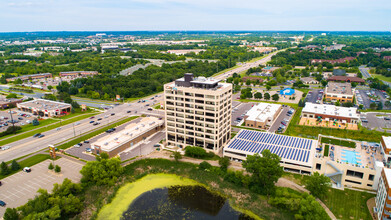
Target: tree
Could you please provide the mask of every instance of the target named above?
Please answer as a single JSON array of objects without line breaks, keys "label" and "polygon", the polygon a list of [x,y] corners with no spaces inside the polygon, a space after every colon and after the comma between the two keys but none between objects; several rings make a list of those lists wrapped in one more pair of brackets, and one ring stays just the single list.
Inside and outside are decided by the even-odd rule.
[{"label": "tree", "polygon": [[351,87],[354,88],[359,84],[356,82],[351,82]]},{"label": "tree", "polygon": [[57,173],[61,172],[61,167],[58,165],[56,165],[54,169],[55,172]]},{"label": "tree", "polygon": [[305,107],[305,101],[302,99],[300,99],[298,105],[300,107]]},{"label": "tree", "polygon": [[7,208],[5,212],[3,217],[4,219],[5,220],[16,220],[20,219],[20,217],[18,213],[16,208]]},{"label": "tree", "polygon": [[220,160],[219,161],[220,169],[225,172],[227,171],[229,164],[230,166],[230,161],[228,157],[222,157],[218,159]]},{"label": "tree", "polygon": [[207,157],[208,154],[207,153],[202,147],[192,146],[187,146],[185,149],[185,156],[187,156],[197,158],[203,158]]},{"label": "tree", "polygon": [[90,161],[82,168],[80,172],[82,175],[81,182],[86,185],[94,184],[95,185],[113,185],[117,182],[118,178],[123,172],[123,168],[121,165],[121,160],[118,158],[112,158],[108,159],[106,156],[102,157],[103,153],[101,153],[101,156],[97,157],[97,161]]},{"label": "tree", "polygon": [[251,85],[251,80],[249,79],[246,80],[246,84],[247,86]]},{"label": "tree", "polygon": [[327,177],[322,174],[321,176],[318,172],[315,172],[313,175],[309,176],[305,183],[305,186],[311,193],[313,195],[316,197],[321,198],[325,196],[331,186],[330,178]]},{"label": "tree", "polygon": [[391,106],[391,102],[387,100],[387,102],[386,100],[384,104],[386,107],[390,107]]},{"label": "tree", "polygon": [[272,98],[274,101],[278,101],[279,99],[279,95],[278,94],[274,94],[273,96],[272,94]]},{"label": "tree", "polygon": [[268,93],[264,93],[264,99],[266,100],[270,100],[270,94]]},{"label": "tree", "polygon": [[258,99],[262,99],[263,95],[261,94],[263,93],[257,92],[254,94],[254,98]]},{"label": "tree", "polygon": [[337,100],[337,102],[335,102],[335,106],[340,106],[340,100]]},{"label": "tree", "polygon": [[372,102],[370,105],[370,108],[373,110],[375,110],[377,107],[376,103]]},{"label": "tree", "polygon": [[35,118],[32,122],[33,126],[36,126],[40,124],[37,118]]},{"label": "tree", "polygon": [[380,102],[377,104],[377,110],[382,110],[383,108],[383,104],[384,103]]},{"label": "tree", "polygon": [[269,91],[271,88],[271,86],[269,85],[267,85],[265,86],[267,91]]},{"label": "tree", "polygon": [[325,86],[329,83],[325,80],[321,80],[321,83],[323,87],[327,87]]},{"label": "tree", "polygon": [[173,151],[173,156],[176,162],[178,162],[181,158],[182,160],[182,154],[181,156],[180,152],[176,151],[174,153]]},{"label": "tree", "polygon": [[270,152],[270,150],[264,150],[262,153],[262,158],[259,154],[251,155],[247,156],[247,159],[243,162],[243,166],[247,172],[251,174],[250,181],[250,190],[254,191],[254,192],[266,195],[272,195],[275,191],[276,187],[275,184],[282,175],[283,173],[283,169],[280,165],[280,160],[279,156]]},{"label": "tree", "polygon": [[199,169],[203,170],[207,170],[208,169],[209,170],[212,166],[212,165],[205,161],[201,162],[199,165]]},{"label": "tree", "polygon": [[17,98],[17,95],[15,93],[11,93],[6,96],[7,99],[13,98]]},{"label": "tree", "polygon": [[11,164],[11,170],[16,171],[20,169],[21,167],[17,162],[16,160],[13,160]]},{"label": "tree", "polygon": [[76,109],[80,108],[80,106],[78,102],[76,101],[72,101],[71,104],[72,108]]},{"label": "tree", "polygon": [[1,170],[1,175],[8,175],[10,172],[8,165],[3,161],[0,166]]},{"label": "tree", "polygon": [[54,168],[53,163],[50,163],[48,167],[49,170],[53,170]]},{"label": "tree", "polygon": [[52,90],[53,88],[54,87],[50,85],[48,86],[47,87],[48,90]]}]

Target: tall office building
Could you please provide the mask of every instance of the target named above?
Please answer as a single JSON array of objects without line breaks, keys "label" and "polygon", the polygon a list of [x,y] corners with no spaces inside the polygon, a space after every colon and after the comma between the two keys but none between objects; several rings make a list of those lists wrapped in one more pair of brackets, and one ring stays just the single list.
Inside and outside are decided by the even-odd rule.
[{"label": "tall office building", "polygon": [[213,151],[216,153],[220,151],[224,145],[230,140],[231,128],[232,96],[232,84],[222,83],[215,79],[202,77],[195,78],[192,73],[187,73],[184,77],[173,82],[164,85],[165,106],[166,126],[166,139],[168,144],[177,146],[183,148],[190,145],[202,147],[207,150]]}]

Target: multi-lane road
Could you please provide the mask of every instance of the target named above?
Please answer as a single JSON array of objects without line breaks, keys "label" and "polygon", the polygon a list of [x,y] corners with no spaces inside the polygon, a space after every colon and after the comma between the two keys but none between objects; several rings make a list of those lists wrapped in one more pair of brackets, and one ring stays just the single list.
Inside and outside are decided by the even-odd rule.
[{"label": "multi-lane road", "polygon": [[[157,110],[149,111],[146,104],[153,105],[153,103],[159,103],[162,98],[160,94],[160,97],[155,97],[154,100],[146,99],[146,103],[137,103],[137,102],[125,104],[117,106],[98,115],[94,116],[94,119],[85,119],[68,125],[62,126],[60,130],[54,129],[43,133],[46,137],[38,138],[30,137],[16,141],[8,145],[12,148],[0,152],[0,161],[7,161],[47,148],[51,144],[57,144],[65,141],[69,139],[87,132],[109,124],[122,118],[132,116],[137,111],[136,115],[146,114],[158,116],[162,117],[163,116],[162,112]],[[99,121],[101,124],[95,126],[90,123],[91,120],[97,121],[98,117],[103,119]],[[127,113],[130,109],[131,113]],[[111,115],[113,113],[116,115]]]},{"label": "multi-lane road", "polygon": [[[160,103],[163,99],[162,93],[161,93],[151,101],[151,97],[145,98],[146,102],[143,103],[135,101],[131,103],[127,103],[119,105],[100,114],[96,115],[94,119],[85,119],[75,123],[62,126],[60,130],[55,129],[43,133],[46,137],[40,138],[29,137],[9,144],[11,148],[4,151],[0,151],[0,161],[8,161],[46,148],[51,144],[56,145],[74,137],[106,125],[119,119],[133,115],[147,114],[162,117],[165,115],[160,111],[155,110],[151,111],[147,110],[148,108],[147,104],[152,105]],[[276,51],[261,59],[254,62],[244,63],[236,68],[223,73],[215,77],[216,79],[223,80],[235,73],[239,73],[266,63],[271,60],[271,57],[280,51]],[[94,120],[98,118],[103,118],[100,121],[101,125],[93,126],[89,121]],[[112,112],[116,115],[111,116]],[[127,113],[130,109],[131,113]]]}]

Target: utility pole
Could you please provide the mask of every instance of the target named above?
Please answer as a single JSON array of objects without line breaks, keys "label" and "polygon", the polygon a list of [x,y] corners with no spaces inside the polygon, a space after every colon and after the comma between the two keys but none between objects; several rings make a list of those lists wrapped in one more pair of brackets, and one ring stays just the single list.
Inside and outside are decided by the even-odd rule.
[{"label": "utility pole", "polygon": [[73,125],[74,137],[76,136],[75,127],[73,122]]}]

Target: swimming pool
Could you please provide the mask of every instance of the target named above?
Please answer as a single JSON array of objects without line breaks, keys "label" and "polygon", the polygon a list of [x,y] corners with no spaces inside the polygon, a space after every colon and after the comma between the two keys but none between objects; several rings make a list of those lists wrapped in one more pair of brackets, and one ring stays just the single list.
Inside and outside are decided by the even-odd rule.
[{"label": "swimming pool", "polygon": [[359,153],[357,152],[356,152],[349,150],[342,150],[342,162],[347,162],[351,164],[356,164],[361,165],[361,161],[360,157],[361,157]]}]

